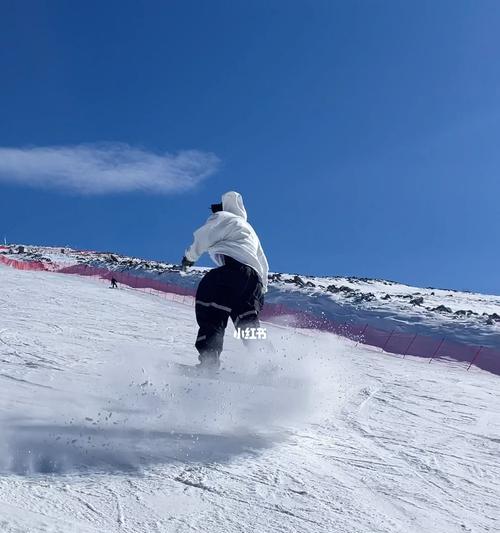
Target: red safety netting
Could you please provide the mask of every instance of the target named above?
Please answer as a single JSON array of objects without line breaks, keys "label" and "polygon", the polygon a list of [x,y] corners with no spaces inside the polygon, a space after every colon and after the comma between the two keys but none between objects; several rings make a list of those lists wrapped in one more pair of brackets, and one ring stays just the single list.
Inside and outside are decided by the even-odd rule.
[{"label": "red safety netting", "polygon": [[428,358],[430,362],[436,358],[462,363],[469,369],[473,365],[496,374],[500,376],[500,349],[486,346],[470,345],[462,343],[443,337],[435,337],[416,333],[376,328],[368,324],[363,325],[336,321],[325,317],[319,317],[312,313],[302,312],[274,304],[266,304],[266,308],[262,318],[273,318],[282,315],[287,315],[293,317],[293,322],[296,327],[309,328],[331,332],[350,339],[356,342],[380,348],[384,352],[393,353],[405,357],[409,355]]},{"label": "red safety netting", "polygon": [[[367,324],[356,324],[336,321],[332,319],[301,311],[275,303],[266,303],[261,314],[262,319],[272,322],[283,323],[299,328],[315,329],[330,332],[350,339],[356,342],[380,348],[382,351],[400,355],[404,358],[408,355],[429,358],[429,363],[436,358],[448,360],[464,364],[468,370],[473,365],[500,375],[500,349],[490,347],[464,344],[444,337],[438,338],[421,334],[376,328]],[[194,305],[195,287],[184,287],[171,283],[133,274],[129,272],[114,271],[82,264],[59,268],[36,261],[30,262],[7,258],[0,254],[0,263],[21,270],[55,271],[59,273],[94,277],[103,280],[116,279],[118,283],[136,289],[156,294],[176,302]]]},{"label": "red safety netting", "polygon": [[13,259],[8,258],[0,255],[0,263],[15,268],[19,270],[28,270],[43,271],[48,270],[47,266],[43,262],[37,261],[21,261]]},{"label": "red safety netting", "polygon": [[69,267],[65,267],[57,270],[59,273],[83,275],[84,276],[96,276],[107,280],[116,279],[118,283],[137,289],[150,289],[154,291],[169,293],[185,296],[194,296],[195,292],[195,288],[183,287],[163,281],[153,279],[134,275],[127,272],[111,271],[104,268],[93,267],[86,265],[74,265]]}]

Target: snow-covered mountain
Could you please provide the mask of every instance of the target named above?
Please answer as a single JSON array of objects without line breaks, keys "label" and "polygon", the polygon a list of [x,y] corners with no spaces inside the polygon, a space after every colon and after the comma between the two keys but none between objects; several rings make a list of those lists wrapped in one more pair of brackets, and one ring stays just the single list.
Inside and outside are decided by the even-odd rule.
[{"label": "snow-covered mountain", "polygon": [[[269,303],[279,303],[318,314],[339,322],[365,324],[390,331],[411,332],[437,337],[445,337],[468,344],[487,346],[500,349],[500,296],[433,288],[418,288],[388,280],[347,277],[322,277],[280,273],[269,273],[269,292],[265,300]],[[5,255],[29,261],[41,261],[58,265],[88,264],[118,271],[127,271],[184,286],[195,287],[205,269],[194,267],[187,276],[180,272],[179,266],[161,262],[151,261],[104,252],[85,252],[64,248],[17,245],[2,250]]]},{"label": "snow-covered mountain", "polygon": [[[176,374],[174,363],[195,363],[193,340],[196,333],[192,307],[130,289],[109,290],[97,279],[43,272],[20,271],[0,265],[0,529],[4,533],[44,532],[48,533],[255,532],[421,533],[490,532],[498,529],[500,513],[500,390],[497,376],[473,367],[469,372],[453,363],[408,357],[404,360],[330,334],[266,324],[274,349],[247,353],[229,331],[225,341],[224,366],[245,377],[241,382],[188,377]],[[402,293],[404,286],[359,280],[338,281],[301,277],[316,287],[303,287],[289,275],[271,285],[286,296],[318,294],[349,303],[351,299],[341,293],[331,293],[322,286],[348,284],[361,294]],[[81,254],[37,249],[21,255],[55,261],[104,261],[137,269],[176,269],[172,267],[104,254]],[[454,301],[475,302],[480,310],[482,296],[454,294]],[[374,298],[359,304],[374,307]],[[388,301],[397,310],[396,297]]]}]

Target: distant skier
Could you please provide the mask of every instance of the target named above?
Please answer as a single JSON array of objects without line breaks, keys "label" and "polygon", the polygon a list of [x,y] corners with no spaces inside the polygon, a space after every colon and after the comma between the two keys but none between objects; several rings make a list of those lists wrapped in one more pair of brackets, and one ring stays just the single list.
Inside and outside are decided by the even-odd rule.
[{"label": "distant skier", "polygon": [[186,251],[182,261],[183,271],[193,265],[203,253],[208,252],[218,267],[207,272],[199,284],[196,295],[195,311],[199,330],[195,345],[199,353],[200,367],[218,368],[220,364],[219,359],[223,346],[224,333],[230,316],[236,328],[244,329],[248,327],[255,328],[259,327],[258,317],[263,305],[264,295],[267,290],[268,263],[257,234],[247,220],[247,215],[241,195],[233,190],[222,195],[222,202],[211,206],[212,214],[204,225],[194,233],[194,242]]},{"label": "distant skier", "polygon": [[116,279],[113,276],[111,279],[111,288],[114,288],[112,289],[118,288],[118,284]]}]

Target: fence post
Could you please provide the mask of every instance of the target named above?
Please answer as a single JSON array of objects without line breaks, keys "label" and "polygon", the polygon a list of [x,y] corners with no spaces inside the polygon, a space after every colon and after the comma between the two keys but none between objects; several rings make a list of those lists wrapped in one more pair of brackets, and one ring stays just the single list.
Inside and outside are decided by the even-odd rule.
[{"label": "fence post", "polygon": [[382,349],[382,351],[386,351],[385,350],[391,338],[395,331],[395,329],[393,329],[390,334],[384,345]]},{"label": "fence post", "polygon": [[418,333],[416,333],[410,342],[405,351],[403,355],[403,359],[406,356],[410,348],[416,339],[418,335]]},{"label": "fence post", "polygon": [[468,372],[474,362],[476,360],[483,348],[483,346],[480,346],[470,363],[467,369]]},{"label": "fence post", "polygon": [[366,330],[368,326],[368,323],[366,323],[360,335],[360,337],[358,341],[355,346],[356,347],[357,347]]},{"label": "fence post", "polygon": [[438,353],[438,352],[445,340],[445,336],[441,341],[434,353],[431,357],[429,364],[431,363],[433,359]]}]

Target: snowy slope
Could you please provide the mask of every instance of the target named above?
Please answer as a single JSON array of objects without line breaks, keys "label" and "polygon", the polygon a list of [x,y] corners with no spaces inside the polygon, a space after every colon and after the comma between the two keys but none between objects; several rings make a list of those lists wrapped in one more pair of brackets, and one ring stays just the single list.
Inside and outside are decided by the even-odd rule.
[{"label": "snowy slope", "polygon": [[[385,280],[345,277],[318,277],[278,273],[270,273],[269,278],[269,292],[266,297],[266,302],[287,305],[303,311],[309,311],[341,323],[366,325],[385,330],[412,333],[437,338],[445,337],[465,344],[490,347],[496,349],[500,348],[500,296],[431,288],[419,288]],[[195,287],[205,269],[193,268],[187,276],[181,277],[178,266],[128,257],[110,253],[83,252],[65,248],[63,254],[59,248],[24,246],[24,253],[17,253],[17,247],[12,248],[13,253],[6,256],[27,260],[41,260],[58,265],[86,264],[121,271],[130,271],[136,274],[184,286]]]},{"label": "snowy slope", "polygon": [[[20,272],[0,265],[0,448],[0,532],[177,532],[188,531],[229,532],[245,531],[390,532],[479,532],[500,530],[500,391],[497,377],[477,369],[467,372],[453,364],[392,357],[326,334],[301,333],[270,326],[268,332],[277,352],[248,354],[228,332],[224,364],[252,376],[246,384],[190,379],[173,374],[171,362],[195,362],[193,308],[130,290],[110,290],[95,280],[51,273]],[[299,388],[259,386],[269,366],[281,367],[281,375],[303,380]]]}]

